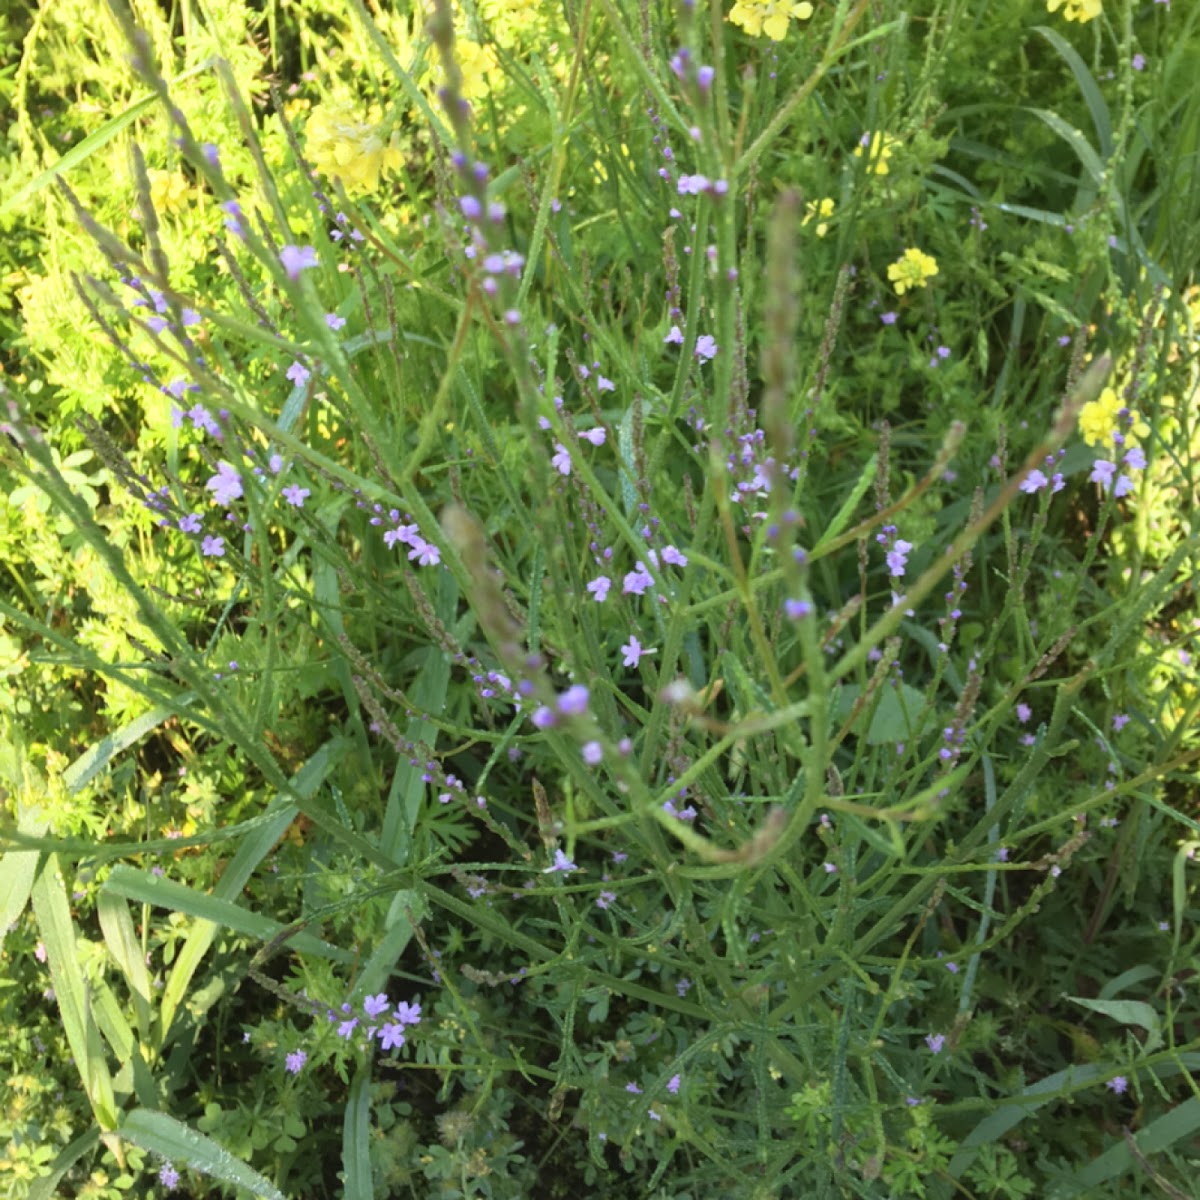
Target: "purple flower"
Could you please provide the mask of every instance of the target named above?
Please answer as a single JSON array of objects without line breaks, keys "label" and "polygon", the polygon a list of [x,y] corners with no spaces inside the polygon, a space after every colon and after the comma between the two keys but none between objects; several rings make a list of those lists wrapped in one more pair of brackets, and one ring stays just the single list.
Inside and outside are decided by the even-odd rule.
[{"label": "purple flower", "polygon": [[637,570],[625,574],[622,590],[624,594],[643,595],[648,587],[652,586],[654,581],[642,562],[638,561],[635,565]]},{"label": "purple flower", "polygon": [[329,329],[336,331],[344,327],[346,323],[346,319],[333,312],[325,314],[324,319]]},{"label": "purple flower", "polygon": [[606,439],[606,431],[602,426],[579,433],[579,437],[594,446],[599,446],[604,444]]},{"label": "purple flower", "polygon": [[789,619],[798,621],[813,613],[813,606],[810,601],[803,599],[789,599],[784,602],[785,613]]},{"label": "purple flower", "polygon": [[293,281],[297,279],[302,270],[319,266],[319,261],[314,247],[310,245],[302,247],[289,244],[283,247],[280,253],[280,261],[288,275]]},{"label": "purple flower", "polygon": [[1019,702],[1016,706],[1016,714],[1019,721],[1022,724],[1026,723],[1030,718],[1032,714],[1032,710],[1030,706],[1023,702]]},{"label": "purple flower", "polygon": [[311,373],[305,365],[300,361],[296,359],[288,369],[285,376],[297,386],[303,386],[311,376]]},{"label": "purple flower", "polygon": [[1124,456],[1122,460],[1123,464],[1133,470],[1141,470],[1146,468],[1146,459],[1143,450],[1139,447],[1135,446],[1128,451]]},{"label": "purple flower", "polygon": [[1112,725],[1114,732],[1120,732],[1129,722],[1131,718],[1126,714],[1115,714],[1112,720]]},{"label": "purple flower", "polygon": [[579,716],[586,713],[589,697],[588,689],[581,685],[573,685],[559,697],[557,703],[560,713],[569,716]]},{"label": "purple flower", "polygon": [[212,436],[220,437],[220,426],[204,406],[197,403],[190,409],[186,415],[192,422],[195,429],[203,429]]},{"label": "purple flower", "polygon": [[707,177],[702,174],[688,175],[680,175],[677,185],[678,192],[682,195],[698,195],[708,190],[711,185]]},{"label": "purple flower", "polygon": [[644,649],[636,636],[630,635],[629,641],[620,647],[623,657],[623,666],[637,668],[641,656],[652,654],[656,652],[654,648]]},{"label": "purple flower", "polygon": [[668,333],[663,339],[665,344],[675,344],[682,345],[685,339],[682,331],[678,325],[672,325]]},{"label": "purple flower", "polygon": [[421,1005],[417,1003],[402,1002],[397,1003],[394,1013],[394,1020],[405,1026],[419,1024],[421,1017]]},{"label": "purple flower", "polygon": [[1139,72],[1144,69],[1146,62],[1145,56],[1140,53],[1135,53],[1131,60],[1131,64],[1134,70]]},{"label": "purple flower", "polygon": [[717,355],[718,347],[712,335],[703,335],[697,338],[694,353],[695,357],[703,361],[709,361]]},{"label": "purple flower", "polygon": [[306,1052],[302,1050],[298,1050],[287,1055],[285,1061],[285,1066],[287,1071],[292,1074],[298,1074],[306,1062],[308,1057]]},{"label": "purple flower", "polygon": [[531,716],[531,722],[536,728],[544,730],[553,726],[556,722],[556,717],[552,710],[548,707],[543,705],[538,707]]},{"label": "purple flower", "polygon": [[604,889],[599,895],[596,901],[597,908],[606,909],[616,900],[616,893]]},{"label": "purple flower", "polygon": [[1019,485],[1020,490],[1027,494],[1034,494],[1047,486],[1049,481],[1044,473],[1038,469],[1032,469]]},{"label": "purple flower", "polygon": [[898,314],[893,311],[889,311],[880,315],[880,320],[882,324],[889,326],[895,324],[898,318]]},{"label": "purple flower", "polygon": [[554,862],[550,867],[543,869],[542,873],[557,873],[555,872],[567,873],[572,872],[578,869],[576,865],[568,859],[564,852],[560,849],[555,849]]},{"label": "purple flower", "polygon": [[405,1042],[402,1025],[398,1023],[388,1023],[381,1028],[378,1035],[380,1039],[382,1049],[387,1050],[402,1047]]},{"label": "purple flower", "polygon": [[901,577],[905,573],[907,557],[912,548],[912,544],[902,539],[897,539],[893,547],[886,555],[886,559],[889,570],[893,577]]},{"label": "purple flower", "polygon": [[225,461],[221,461],[218,466],[217,472],[206,481],[206,490],[212,491],[215,501],[222,505],[227,505],[244,495],[241,480],[235,468]]},{"label": "purple flower", "polygon": [[225,552],[224,545],[224,539],[219,536],[210,536],[205,537],[201,544],[201,552],[204,557],[224,557]]},{"label": "purple flower", "polygon": [[436,545],[419,538],[412,542],[408,556],[409,560],[415,560],[419,566],[439,565],[440,561],[440,550]]},{"label": "purple flower", "polygon": [[1106,491],[1111,487],[1113,476],[1116,470],[1116,464],[1105,460],[1096,460],[1093,464],[1093,468],[1088,480],[1101,484]]},{"label": "purple flower", "polygon": [[358,1024],[358,1018],[354,1017],[343,1021],[339,1025],[337,1031],[337,1035],[342,1038],[348,1040],[352,1035]]},{"label": "purple flower", "polygon": [[180,1178],[178,1171],[174,1168],[172,1163],[168,1161],[163,1163],[158,1175],[159,1181],[166,1190],[171,1191],[178,1185]]},{"label": "purple flower", "polygon": [[681,1085],[681,1076],[675,1073],[667,1083],[667,1091],[671,1094],[677,1094]]},{"label": "purple flower", "polygon": [[674,545],[667,545],[662,552],[662,558],[664,562],[681,567],[686,567],[688,563],[687,555],[680,551]]},{"label": "purple flower", "polygon": [[1106,1082],[1106,1086],[1115,1094],[1122,1094],[1128,1089],[1128,1081],[1125,1076],[1119,1075]]},{"label": "purple flower", "polygon": [[384,993],[380,993],[375,996],[367,996],[363,1002],[363,1008],[368,1017],[374,1018],[385,1012],[390,1006],[389,997]]},{"label": "purple flower", "polygon": [[638,1095],[642,1094],[642,1090],[636,1083],[631,1081],[627,1084],[625,1089],[628,1093]]},{"label": "purple flower", "polygon": [[294,484],[283,488],[281,494],[288,503],[299,508],[303,508],[305,500],[311,493],[309,489]]},{"label": "purple flower", "polygon": [[613,582],[607,576],[601,575],[586,585],[586,590],[593,595],[596,602],[600,603],[605,600]]},{"label": "purple flower", "polygon": [[198,534],[201,530],[201,519],[199,514],[192,513],[185,516],[178,520],[178,527],[180,531],[191,534]]},{"label": "purple flower", "polygon": [[603,760],[603,745],[598,741],[593,740],[584,744],[581,750],[581,756],[586,764],[592,766],[598,765]]},{"label": "purple flower", "polygon": [[571,472],[571,460],[569,452],[565,446],[556,442],[555,445],[555,453],[551,460],[551,464],[562,476],[569,476]]},{"label": "purple flower", "polygon": [[930,1050],[935,1056],[940,1053],[944,1045],[945,1039],[945,1035],[941,1034],[931,1034],[924,1038]]}]

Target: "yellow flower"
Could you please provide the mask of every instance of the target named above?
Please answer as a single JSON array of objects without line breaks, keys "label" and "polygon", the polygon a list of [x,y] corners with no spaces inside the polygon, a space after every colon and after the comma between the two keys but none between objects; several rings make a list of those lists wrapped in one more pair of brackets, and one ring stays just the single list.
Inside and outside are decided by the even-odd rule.
[{"label": "yellow flower", "polygon": [[908,248],[899,259],[888,267],[887,272],[888,278],[894,285],[897,295],[903,295],[906,290],[926,287],[928,279],[938,274],[938,265],[933,257],[915,248]]},{"label": "yellow flower", "polygon": [[758,37],[764,34],[773,41],[782,41],[788,30],[790,20],[805,21],[813,15],[813,5],[806,0],[791,2],[787,0],[738,0],[728,14],[728,20],[745,30],[751,36]]},{"label": "yellow flower", "polygon": [[865,137],[854,151],[854,157],[862,157],[866,154],[868,172],[882,176],[889,175],[888,161],[899,144],[899,140],[877,131],[870,135],[869,140]]},{"label": "yellow flower", "polygon": [[180,172],[169,172],[161,170],[149,170],[148,175],[150,186],[150,198],[155,211],[162,214],[175,212],[183,208],[189,188],[188,179]]},{"label": "yellow flower", "polygon": [[827,218],[832,217],[835,206],[835,201],[828,197],[820,200],[807,202],[805,215],[800,225],[805,226],[814,220],[818,221],[815,231],[818,238],[824,238],[829,228]]},{"label": "yellow flower", "polygon": [[[482,100],[493,89],[503,82],[500,66],[493,47],[481,45],[465,37],[456,36],[454,43],[454,56],[462,77],[462,94],[464,99],[471,102]],[[445,72],[439,60],[425,77],[426,84],[435,91],[445,85]],[[491,78],[490,87],[488,79],[489,74]]]},{"label": "yellow flower", "polygon": [[1068,21],[1076,21],[1080,23],[1087,23],[1102,13],[1102,0],[1047,0],[1047,8],[1050,13],[1055,13],[1059,8],[1064,6],[1063,16]]},{"label": "yellow flower", "polygon": [[1105,387],[1097,399],[1085,405],[1080,412],[1078,421],[1079,431],[1088,445],[1102,447],[1105,451],[1116,448],[1115,434],[1123,432],[1123,440],[1119,446],[1124,452],[1137,445],[1139,439],[1148,437],[1150,428],[1138,413],[1132,413],[1123,421],[1121,415],[1124,403],[1113,388]]},{"label": "yellow flower", "polygon": [[369,191],[378,188],[381,169],[401,166],[403,159],[396,132],[386,144],[379,130],[378,118],[366,121],[358,120],[347,105],[330,102],[321,104],[312,114],[306,128],[306,152],[318,171],[327,177],[339,179],[348,191]]}]

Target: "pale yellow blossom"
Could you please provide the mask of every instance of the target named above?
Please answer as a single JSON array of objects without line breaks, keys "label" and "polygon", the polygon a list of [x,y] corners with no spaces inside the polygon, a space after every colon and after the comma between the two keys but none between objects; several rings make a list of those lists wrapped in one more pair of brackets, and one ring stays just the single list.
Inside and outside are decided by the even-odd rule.
[{"label": "pale yellow blossom", "polygon": [[896,147],[900,144],[898,139],[877,131],[862,140],[854,151],[854,158],[866,156],[868,172],[882,176],[888,175],[890,170],[888,162]]},{"label": "pale yellow blossom", "polygon": [[306,153],[318,171],[327,177],[339,179],[348,192],[377,189],[382,169],[402,166],[403,156],[396,133],[385,143],[375,114],[366,121],[358,119],[348,106],[331,102],[321,104],[313,111],[306,128]]},{"label": "pale yellow blossom", "polygon": [[795,2],[791,0],[738,0],[728,14],[728,20],[740,27],[752,37],[766,36],[774,41],[781,41],[787,35],[790,20],[805,21],[813,15],[813,5],[806,0]]},{"label": "pale yellow blossom", "polygon": [[931,256],[918,249],[908,248],[898,260],[887,268],[888,279],[893,283],[897,295],[903,295],[906,290],[926,287],[928,279],[938,274],[938,266],[936,260]]},{"label": "pale yellow blossom", "polygon": [[1050,13],[1055,13],[1059,8],[1063,8],[1063,16],[1068,21],[1087,23],[1101,14],[1102,10],[1102,0],[1047,0],[1047,8]]},{"label": "pale yellow blossom", "polygon": [[827,197],[817,201],[810,201],[806,203],[806,211],[800,225],[807,226],[812,220],[817,222],[815,230],[817,238],[824,238],[829,228],[828,218],[832,217],[835,207],[835,201],[831,198]]}]

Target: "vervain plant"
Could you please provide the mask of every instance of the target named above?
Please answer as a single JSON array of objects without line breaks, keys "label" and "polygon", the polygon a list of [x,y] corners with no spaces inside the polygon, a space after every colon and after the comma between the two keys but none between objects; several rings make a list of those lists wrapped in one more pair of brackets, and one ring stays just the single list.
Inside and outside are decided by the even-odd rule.
[{"label": "vervain plant", "polygon": [[[270,108],[287,159],[271,168],[258,121],[221,57],[212,60],[242,141],[243,170],[177,100],[147,36],[117,7],[136,75],[159,103],[186,188],[204,196],[215,269],[206,289],[184,286],[172,253],[168,190],[132,145],[137,221],[109,229],[59,180],[98,257],[71,282],[97,336],[141,383],[150,431],[142,445],[93,405],[72,426],[91,458],[65,459],[43,412],[6,390],[4,467],[24,480],[17,500],[78,558],[86,596],[0,599],[0,615],[51,664],[87,680],[89,710],[125,716],[63,769],[41,770],[11,721],[0,928],[47,967],[45,1023],[19,1043],[87,1101],[52,1127],[12,1125],[13,1195],[163,1193],[269,1196],[1118,1195],[1132,1171],[1184,1195],[1200,1050],[1189,980],[1197,944],[1191,899],[1198,695],[1193,664],[1197,411],[1195,267],[1155,256],[1157,207],[1179,199],[1170,179],[1139,185],[1130,64],[1123,68],[1114,123],[1094,72],[1058,29],[1036,34],[1095,122],[1101,153],[1060,113],[1033,115],[1078,156],[1080,174],[1028,166],[1021,205],[940,160],[990,158],[932,102],[967,5],[929,4],[919,35],[908,13],[860,3],[685,5],[676,13],[571,3],[519,36],[510,4],[436,8],[403,29],[349,3],[389,107]],[[1017,265],[983,239],[989,223],[1021,219],[1039,228]],[[1126,5],[1106,35],[1128,50],[1135,13]],[[1066,21],[1086,25],[1098,3],[1066,4]],[[993,253],[1016,294],[983,277]]]}]

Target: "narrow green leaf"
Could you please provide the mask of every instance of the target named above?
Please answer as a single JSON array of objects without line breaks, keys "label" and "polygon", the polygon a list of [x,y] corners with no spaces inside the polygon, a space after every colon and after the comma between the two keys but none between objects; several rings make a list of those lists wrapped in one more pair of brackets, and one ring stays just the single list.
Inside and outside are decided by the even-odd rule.
[{"label": "narrow green leaf", "polygon": [[[1137,1132],[1135,1139],[1139,1152],[1144,1156],[1164,1151],[1186,1139],[1192,1139],[1200,1128],[1200,1098],[1193,1096]],[[1136,1168],[1141,1172],[1128,1145],[1121,1139],[1079,1171],[1067,1185],[1078,1189],[1077,1195],[1095,1196],[1103,1185]],[[1123,1193],[1105,1189],[1105,1194],[1115,1195]]]},{"label": "narrow green leaf", "polygon": [[343,1137],[343,1166],[345,1182],[344,1200],[373,1200],[374,1193],[369,1148],[370,1120],[370,1071],[364,1066],[360,1066],[350,1087],[344,1116]]},{"label": "narrow green leaf", "polygon": [[187,705],[195,698],[194,693],[186,693],[180,697],[177,707],[159,706],[114,732],[103,737],[67,767],[63,774],[63,779],[69,791],[77,792],[98,775],[112,760],[163,722],[176,715],[181,707]]},{"label": "narrow green leaf", "polygon": [[848,524],[859,503],[873,482],[877,471],[878,455],[872,454],[854,486],[813,548],[814,553],[840,535]]},{"label": "narrow green leaf", "polygon": [[177,1166],[183,1164],[219,1182],[242,1189],[263,1200],[285,1200],[283,1193],[266,1179],[210,1138],[164,1113],[139,1108],[129,1113],[120,1126],[120,1135],[145,1150],[168,1160]]},{"label": "narrow green leaf", "polygon": [[28,1200],[53,1200],[60,1195],[58,1185],[67,1172],[81,1159],[100,1144],[100,1130],[94,1127],[63,1148],[54,1160],[49,1173],[29,1185]]},{"label": "narrow green leaf", "polygon": [[[271,818],[248,832],[211,894],[214,898],[233,902],[241,893],[256,867],[267,855],[299,811],[293,804],[283,804],[269,814]],[[160,1007],[162,1045],[167,1044],[167,1036],[175,1014],[187,993],[189,984],[215,937],[218,925],[204,920],[196,926],[177,955],[170,975],[163,990]],[[314,795],[337,760],[340,742],[330,741],[321,747],[301,768],[292,781],[292,787],[298,795],[307,800]]]},{"label": "narrow green leaf", "polygon": [[127,981],[133,1002],[135,1018],[141,1040],[148,1045],[151,1041],[152,995],[150,978],[127,904],[114,893],[102,888],[98,895],[97,910],[100,927],[111,956]]},{"label": "narrow green leaf", "polygon": [[[21,914],[29,898],[36,872],[38,860],[38,852],[11,850],[0,856],[0,950],[8,930]],[[32,837],[41,837],[49,824],[43,809],[18,805],[17,827],[19,832]]]},{"label": "narrow green leaf", "polygon": [[[57,177],[73,169],[112,140],[127,127],[157,104],[157,96],[150,95],[134,102],[61,156],[56,162],[0,204],[0,217],[19,207],[46,187]],[[208,70],[213,59],[207,59],[183,72],[171,82],[177,83]]]},{"label": "narrow green leaf", "polygon": [[32,888],[33,908],[46,952],[52,985],[66,1034],[85,1093],[102,1130],[115,1129],[117,1116],[113,1085],[100,1034],[90,1009],[89,996],[79,963],[75,931],[56,855],[49,855]]},{"label": "narrow green leaf", "polygon": [[1097,82],[1078,53],[1058,32],[1048,27],[1035,26],[1034,31],[1043,36],[1066,63],[1076,79],[1095,126],[1101,156],[1106,161],[1111,158],[1113,150],[1112,125],[1110,116]]},{"label": "narrow green leaf", "polygon": [[1037,116],[1071,147],[1080,161],[1094,186],[1098,189],[1103,185],[1104,166],[1100,156],[1079,130],[1070,125],[1053,111],[1032,108],[1028,110]]},{"label": "narrow green leaf", "polygon": [[[118,863],[103,886],[103,892],[193,916],[207,922],[249,935],[265,942],[274,938],[286,928],[284,924],[248,910],[230,901],[208,894],[197,892],[183,884]],[[334,961],[353,963],[353,954],[328,944],[310,934],[299,932],[291,939],[296,948]]]}]

